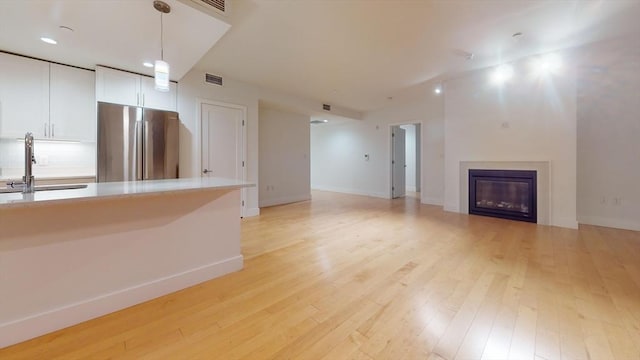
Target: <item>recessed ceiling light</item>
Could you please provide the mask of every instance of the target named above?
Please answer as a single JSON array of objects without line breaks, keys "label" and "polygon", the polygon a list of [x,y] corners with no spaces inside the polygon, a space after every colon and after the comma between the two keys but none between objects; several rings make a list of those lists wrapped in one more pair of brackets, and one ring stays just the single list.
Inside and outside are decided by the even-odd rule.
[{"label": "recessed ceiling light", "polygon": [[514,71],[512,66],[507,64],[503,64],[495,68],[491,75],[491,81],[495,84],[499,85],[507,81],[513,77]]},{"label": "recessed ceiling light", "polygon": [[532,68],[534,75],[539,76],[545,76],[551,74],[556,74],[560,72],[562,68],[562,59],[557,54],[551,53],[553,54],[547,54],[543,56],[537,58],[533,60],[532,64]]},{"label": "recessed ceiling light", "polygon": [[153,68],[154,66],[154,64],[150,62],[145,62],[144,61],[143,66],[150,68]]},{"label": "recessed ceiling light", "polygon": [[435,94],[440,94],[442,93],[442,89],[441,86],[436,86],[434,90]]},{"label": "recessed ceiling light", "polygon": [[56,43],[57,45],[57,41],[51,38],[47,37],[41,37],[40,40],[46,43],[55,45]]}]

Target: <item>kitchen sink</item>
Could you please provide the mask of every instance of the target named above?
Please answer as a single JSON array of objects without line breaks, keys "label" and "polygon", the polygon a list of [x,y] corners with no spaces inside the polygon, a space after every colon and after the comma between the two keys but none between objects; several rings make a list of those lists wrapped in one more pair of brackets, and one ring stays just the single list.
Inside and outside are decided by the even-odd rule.
[{"label": "kitchen sink", "polygon": [[[87,184],[61,184],[59,185],[39,185],[34,187],[34,191],[42,191],[63,190],[80,189],[87,188]],[[15,193],[22,192],[22,187],[17,187],[15,188],[0,188],[0,193]]]}]

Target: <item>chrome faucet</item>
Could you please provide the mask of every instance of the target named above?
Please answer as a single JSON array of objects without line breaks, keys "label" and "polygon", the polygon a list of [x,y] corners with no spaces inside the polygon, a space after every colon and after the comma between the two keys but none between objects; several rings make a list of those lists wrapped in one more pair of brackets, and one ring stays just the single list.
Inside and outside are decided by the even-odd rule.
[{"label": "chrome faucet", "polygon": [[35,188],[34,186],[35,180],[33,174],[32,168],[32,164],[36,162],[33,149],[34,142],[33,133],[27,132],[24,139],[25,147],[25,174],[22,179],[22,182],[18,182],[12,181],[7,182],[7,186],[13,188],[17,186],[22,186],[22,193],[33,193]]}]

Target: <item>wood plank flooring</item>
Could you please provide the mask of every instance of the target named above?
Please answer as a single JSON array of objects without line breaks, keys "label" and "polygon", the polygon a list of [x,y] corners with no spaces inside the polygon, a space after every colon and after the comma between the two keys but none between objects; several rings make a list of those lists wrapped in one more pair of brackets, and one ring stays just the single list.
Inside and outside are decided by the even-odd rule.
[{"label": "wood plank flooring", "polygon": [[0,359],[467,359],[640,359],[640,233],[585,225],[576,230],[443,212],[439,207],[420,205],[416,198],[389,200],[314,191],[313,201],[263,209],[261,216],[242,220],[242,248],[246,261],[242,271],[29,341],[0,350]]}]

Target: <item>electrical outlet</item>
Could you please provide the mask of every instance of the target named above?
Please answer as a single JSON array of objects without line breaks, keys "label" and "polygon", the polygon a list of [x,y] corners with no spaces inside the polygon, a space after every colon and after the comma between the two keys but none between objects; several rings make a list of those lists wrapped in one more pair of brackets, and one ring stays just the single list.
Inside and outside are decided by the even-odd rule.
[{"label": "electrical outlet", "polygon": [[36,165],[45,166],[47,166],[49,163],[49,159],[48,155],[39,155],[41,156],[36,156]]}]

